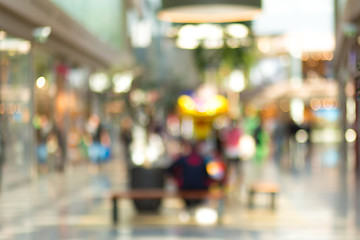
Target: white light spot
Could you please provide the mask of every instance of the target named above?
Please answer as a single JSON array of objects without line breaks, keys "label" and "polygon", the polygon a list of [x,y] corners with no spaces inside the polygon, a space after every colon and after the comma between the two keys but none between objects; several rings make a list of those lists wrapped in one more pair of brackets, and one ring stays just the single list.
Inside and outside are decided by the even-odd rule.
[{"label": "white light spot", "polygon": [[348,129],[345,134],[345,137],[346,141],[350,143],[355,141],[357,137],[357,134],[355,130],[353,129]]},{"label": "white light spot", "polygon": [[42,88],[44,87],[46,83],[46,79],[42,76],[38,78],[36,82],[37,87],[41,89]]},{"label": "white light spot", "polygon": [[210,224],[214,224],[217,221],[218,217],[217,213],[214,209],[208,208],[201,208],[197,210],[195,214],[195,218],[198,223],[206,225]]},{"label": "white light spot", "polygon": [[308,134],[305,130],[301,129],[302,130],[297,131],[295,135],[295,138],[297,142],[301,143],[305,143],[308,139],[309,138]]}]

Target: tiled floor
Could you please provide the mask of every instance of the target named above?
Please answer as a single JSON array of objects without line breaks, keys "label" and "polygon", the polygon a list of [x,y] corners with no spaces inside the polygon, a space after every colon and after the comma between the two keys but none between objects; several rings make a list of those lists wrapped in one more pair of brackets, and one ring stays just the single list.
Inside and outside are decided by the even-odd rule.
[{"label": "tiled floor", "polygon": [[[140,214],[135,211],[132,202],[125,200],[120,203],[121,219],[119,226],[112,227],[110,223],[110,205],[106,198],[107,193],[112,189],[126,188],[126,173],[122,167],[120,161],[114,161],[98,171],[94,172],[86,166],[79,166],[69,170],[64,174],[52,174],[42,176],[36,181],[2,192],[0,196],[0,240],[37,240],[60,239],[76,240],[91,239],[132,239],[136,240],[145,239],[193,240],[198,239],[227,239],[260,240],[274,239],[285,240],[351,240],[360,239],[360,232],[353,226],[351,217],[344,219],[335,217],[333,205],[336,190],[333,186],[335,182],[332,169],[326,169],[310,174],[305,173],[295,174],[281,174],[270,164],[259,170],[263,179],[274,180],[280,182],[281,188],[276,210],[268,209],[268,197],[259,195],[256,201],[256,207],[252,209],[247,209],[245,191],[238,197],[228,198],[222,225],[202,225],[191,219],[187,222],[180,222],[179,215],[182,211],[182,200],[164,200],[161,210],[158,214]],[[247,164],[244,175],[253,176],[254,169],[251,165]],[[245,182],[253,181],[251,177],[245,177]],[[213,207],[211,202],[204,206]]]}]

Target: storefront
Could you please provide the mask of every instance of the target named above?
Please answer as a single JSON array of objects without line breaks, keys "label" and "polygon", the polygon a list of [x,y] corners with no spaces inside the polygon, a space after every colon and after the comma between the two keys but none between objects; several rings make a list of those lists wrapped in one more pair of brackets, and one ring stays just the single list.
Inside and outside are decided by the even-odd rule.
[{"label": "storefront", "polygon": [[0,161],[3,171],[2,181],[4,187],[11,186],[20,181],[26,181],[30,173],[30,167],[35,158],[31,157],[34,155],[33,134],[31,123],[32,101],[32,84],[28,81],[28,77],[31,72],[30,50],[31,48],[30,42],[23,39],[12,37],[2,30],[0,33],[0,98]]},{"label": "storefront", "polygon": [[[343,16],[339,16],[337,28],[337,45],[335,53],[335,62],[334,67],[336,76],[339,86],[339,103],[341,111],[342,125],[342,133],[343,137],[340,152],[342,159],[339,169],[340,173],[340,187],[339,194],[343,203],[339,210],[341,215],[346,216],[349,208],[355,207],[355,223],[360,227],[360,159],[359,148],[360,144],[359,137],[360,128],[359,95],[360,57],[360,6],[356,0],[347,0]],[[351,150],[355,151],[355,156],[349,155],[346,140],[348,128],[352,128],[356,131],[352,132],[356,141],[351,146]],[[356,184],[350,184],[356,188],[349,188],[348,183],[349,175],[353,177],[353,173],[355,173],[354,179]],[[355,196],[354,200],[355,206],[348,206],[347,201],[350,196]],[[348,165],[354,161],[356,163],[352,165],[354,171],[349,172]],[[350,126],[348,117],[352,115],[354,120]],[[353,107],[349,109],[349,101],[353,102]],[[347,189],[350,189],[349,194]]]},{"label": "storefront", "polygon": [[42,172],[39,166],[39,158],[45,157],[47,164],[45,172],[49,172],[51,165],[47,162],[50,158],[48,154],[57,152],[49,136],[45,137],[51,143],[42,149],[38,147],[45,136],[39,131],[44,126],[49,135],[51,128],[54,135],[60,135],[56,143],[63,149],[63,164],[56,163],[60,170],[64,168],[65,160],[73,161],[82,157],[75,151],[71,151],[71,146],[78,146],[78,135],[68,135],[69,130],[80,133],[89,114],[88,97],[88,77],[91,72],[104,71],[121,62],[122,54],[97,38],[52,3],[44,0],[34,1],[19,1],[4,1],[0,3],[0,144],[0,174],[1,178],[0,183],[1,188],[9,188],[35,177]]}]

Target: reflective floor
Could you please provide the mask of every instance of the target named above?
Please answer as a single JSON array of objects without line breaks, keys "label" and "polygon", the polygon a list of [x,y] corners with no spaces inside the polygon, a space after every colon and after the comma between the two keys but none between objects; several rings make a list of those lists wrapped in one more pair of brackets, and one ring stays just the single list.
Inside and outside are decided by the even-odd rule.
[{"label": "reflective floor", "polygon": [[[351,240],[360,239],[360,232],[354,227],[352,212],[345,218],[339,218],[335,207],[338,203],[337,184],[338,180],[335,166],[328,163],[314,154],[308,167],[306,161],[289,167],[276,167],[276,163],[270,160],[262,166],[255,166],[250,163],[244,163],[244,176],[243,187],[230,195],[227,200],[222,224],[211,223],[207,225],[202,225],[192,216],[186,221],[180,217],[183,212],[183,204],[181,200],[164,200],[160,212],[156,214],[137,213],[131,201],[123,200],[120,204],[121,220],[118,226],[112,227],[110,219],[110,205],[106,195],[113,189],[125,189],[127,185],[127,179],[126,172],[120,160],[115,160],[99,169],[82,165],[68,169],[64,174],[51,174],[39,176],[37,181],[24,183],[11,189],[5,189],[0,196],[0,239],[28,240],[33,239],[67,239],[71,240],[90,239],[184,239],[188,240],[203,239],[254,239],[264,240],[268,239],[291,240]],[[247,205],[247,193],[246,188],[251,182],[260,180],[280,183],[281,189],[275,210],[269,209],[269,197],[265,195],[257,195],[255,201],[255,208],[249,209]],[[203,204],[203,207],[214,208],[215,204],[211,201]]]}]

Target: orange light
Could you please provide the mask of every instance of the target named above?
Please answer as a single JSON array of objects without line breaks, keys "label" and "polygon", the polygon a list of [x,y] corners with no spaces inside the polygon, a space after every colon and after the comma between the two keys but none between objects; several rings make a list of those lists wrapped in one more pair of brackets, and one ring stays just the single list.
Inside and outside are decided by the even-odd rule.
[{"label": "orange light", "polygon": [[315,98],[311,99],[310,103],[310,107],[315,111],[316,111],[320,110],[321,106],[321,101],[318,99]]}]

